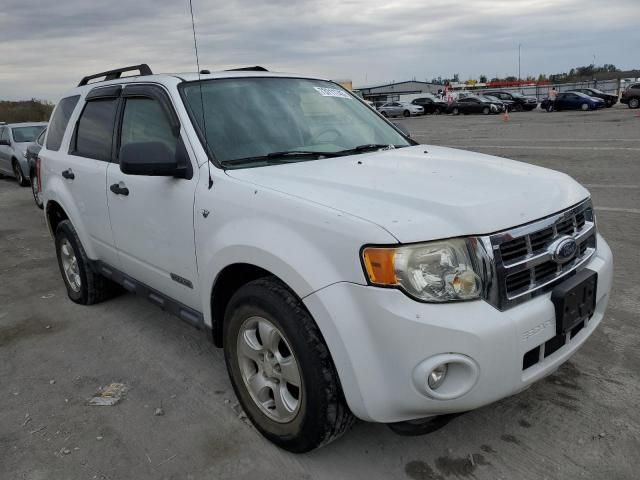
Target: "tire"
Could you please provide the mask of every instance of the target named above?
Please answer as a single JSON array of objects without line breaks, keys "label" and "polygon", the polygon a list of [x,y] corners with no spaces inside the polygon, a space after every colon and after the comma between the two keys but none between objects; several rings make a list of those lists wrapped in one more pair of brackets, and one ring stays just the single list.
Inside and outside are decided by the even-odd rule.
[{"label": "tire", "polygon": [[[121,290],[118,286],[101,275],[92,271],[89,260],[77,234],[74,228],[69,220],[63,220],[58,224],[55,235],[55,244],[58,263],[63,280],[67,289],[68,296],[73,302],[84,305],[91,305],[104,301]],[[68,273],[64,273],[66,268]]]},{"label": "tire", "polygon": [[388,114],[384,111],[380,113],[382,114],[382,117],[383,115],[386,119],[388,116]]},{"label": "tire", "polygon": [[15,159],[13,159],[12,164],[14,175],[18,183],[21,187],[25,187],[29,185],[29,181],[24,175],[18,161]]},{"label": "tire", "polygon": [[438,115],[439,115],[443,112],[442,111],[439,107],[436,107],[433,112],[433,114]]},{"label": "tire", "polygon": [[553,104],[549,103],[546,107],[546,111],[549,112],[549,113],[554,111],[554,107]]},{"label": "tire", "polygon": [[411,114],[409,110],[405,110],[403,113],[403,116],[406,117],[410,117],[411,115]]},{"label": "tire", "polygon": [[515,110],[518,112],[522,112],[524,109],[523,105],[518,103],[516,103],[515,106]]},{"label": "tire", "polygon": [[38,208],[43,209],[43,204],[38,187],[38,179],[37,174],[35,171],[30,174],[30,181],[32,193],[36,204]]},{"label": "tire", "polygon": [[631,98],[628,103],[628,107],[632,109],[638,108],[640,105],[640,98]]},{"label": "tire", "polygon": [[490,113],[490,108],[488,107],[484,107],[482,111],[483,114],[485,115],[489,115]]},{"label": "tire", "polygon": [[589,104],[585,103],[583,103],[580,108],[581,108],[582,111],[588,111],[590,108]]},{"label": "tire", "polygon": [[453,115],[459,115],[460,113],[459,109],[456,107],[455,106],[452,110]]},{"label": "tire", "polygon": [[[345,402],[336,370],[327,347],[318,328],[300,300],[284,285],[274,277],[265,277],[246,284],[235,293],[226,309],[223,336],[224,351],[227,368],[235,393],[247,416],[262,435],[281,448],[294,453],[304,453],[327,444],[341,436],[351,427],[355,419]],[[279,362],[289,365],[286,375]],[[280,398],[280,407],[275,401]],[[272,338],[271,342],[262,337]]]}]

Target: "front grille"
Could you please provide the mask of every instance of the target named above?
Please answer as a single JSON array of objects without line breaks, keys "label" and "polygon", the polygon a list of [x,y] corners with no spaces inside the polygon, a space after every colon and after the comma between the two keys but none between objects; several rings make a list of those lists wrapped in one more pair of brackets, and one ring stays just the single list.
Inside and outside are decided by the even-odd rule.
[{"label": "front grille", "polygon": [[[567,210],[535,222],[492,235],[490,240],[493,251],[499,292],[494,298],[498,304],[498,308],[505,309],[535,295],[548,291],[562,279],[572,274],[592,256],[596,247],[596,231],[591,201],[589,200]],[[559,240],[568,237],[575,239],[578,248],[574,257],[565,263],[560,263],[554,259],[554,250]]]}]

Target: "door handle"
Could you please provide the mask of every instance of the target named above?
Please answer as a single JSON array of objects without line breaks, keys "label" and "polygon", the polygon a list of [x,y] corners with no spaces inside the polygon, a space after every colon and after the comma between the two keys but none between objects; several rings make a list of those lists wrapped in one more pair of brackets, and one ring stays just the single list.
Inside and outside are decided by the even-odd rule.
[{"label": "door handle", "polygon": [[117,195],[121,195],[128,196],[129,194],[129,190],[122,182],[120,183],[112,184],[110,187],[111,192],[112,192]]},{"label": "door handle", "polygon": [[61,175],[66,179],[72,180],[76,177],[75,176],[72,170],[70,168],[68,169],[63,171]]}]

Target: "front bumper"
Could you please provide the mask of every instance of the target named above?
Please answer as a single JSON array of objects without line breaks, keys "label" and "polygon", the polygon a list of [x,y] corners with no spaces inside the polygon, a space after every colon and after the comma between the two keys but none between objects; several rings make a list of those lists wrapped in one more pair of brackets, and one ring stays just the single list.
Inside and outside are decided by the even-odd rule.
[{"label": "front bumper", "polygon": [[[598,278],[596,311],[585,327],[564,346],[529,368],[523,371],[523,357],[525,353],[555,337],[555,313],[549,292],[501,313],[484,301],[443,304],[427,304],[414,301],[398,290],[344,283],[331,285],[305,298],[304,302],[320,327],[333,357],[348,404],[355,415],[364,420],[388,423],[404,421],[428,416],[466,411],[477,408],[522,391],[534,382],[550,374],[571,357],[593,332],[603,318],[611,288],[613,264],[611,251],[600,235],[596,254],[586,267],[599,273]],[[451,354],[467,363],[475,379],[467,392],[452,399],[436,399],[416,387],[416,371],[420,376],[433,357],[448,358]]]}]

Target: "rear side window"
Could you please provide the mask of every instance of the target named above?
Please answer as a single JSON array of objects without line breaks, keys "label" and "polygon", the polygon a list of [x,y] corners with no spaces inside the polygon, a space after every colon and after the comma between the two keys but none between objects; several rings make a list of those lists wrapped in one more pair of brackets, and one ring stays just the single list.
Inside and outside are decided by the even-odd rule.
[{"label": "rear side window", "polygon": [[46,146],[48,150],[58,151],[61,145],[62,139],[70,118],[80,97],[81,96],[77,95],[62,99],[55,110],[48,130],[49,132],[47,137]]},{"label": "rear side window", "polygon": [[119,100],[115,98],[94,100],[87,102],[77,124],[74,144],[72,153],[76,155],[104,161],[110,161],[111,157],[114,125],[118,101]]}]

